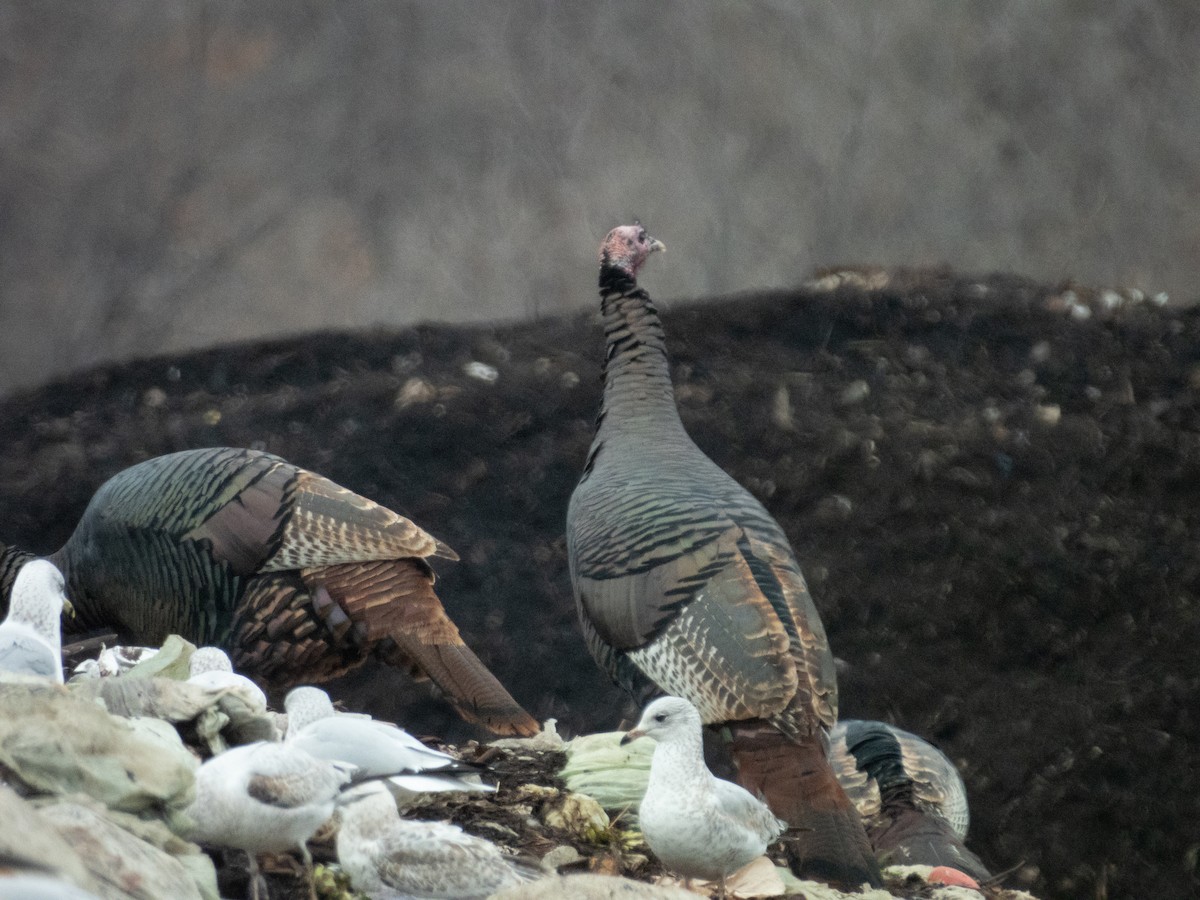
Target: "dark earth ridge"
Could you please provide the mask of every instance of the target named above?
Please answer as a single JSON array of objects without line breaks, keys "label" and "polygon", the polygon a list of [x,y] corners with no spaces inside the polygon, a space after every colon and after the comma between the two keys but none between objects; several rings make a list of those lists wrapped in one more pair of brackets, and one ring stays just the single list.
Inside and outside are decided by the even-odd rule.
[{"label": "dark earth ridge", "polygon": [[[1200,764],[1197,728],[1200,552],[1200,312],[1002,275],[974,278],[944,270],[831,277],[804,289],[675,305],[663,311],[682,416],[696,443],[768,505],[794,543],[839,659],[842,716],[886,719],[936,742],[961,768],[972,804],[971,845],[995,871],[1021,864],[1007,882],[1045,898],[1190,896],[1200,887]],[[604,341],[594,315],[485,327],[430,326],[366,334],[328,333],[143,360],[91,371],[1,400],[0,539],[46,553],[63,543],[96,487],[111,474],[150,455],[217,444],[263,447],[408,515],[457,550],[463,560],[439,566],[439,594],[467,640],[535,717],[555,717],[566,734],[615,728],[635,711],[594,667],[578,634],[568,578],[563,530],[566,505],[591,439]],[[424,689],[371,667],[341,680],[336,690],[349,704],[452,742],[474,735]],[[494,368],[494,382],[467,373],[472,361]]]}]

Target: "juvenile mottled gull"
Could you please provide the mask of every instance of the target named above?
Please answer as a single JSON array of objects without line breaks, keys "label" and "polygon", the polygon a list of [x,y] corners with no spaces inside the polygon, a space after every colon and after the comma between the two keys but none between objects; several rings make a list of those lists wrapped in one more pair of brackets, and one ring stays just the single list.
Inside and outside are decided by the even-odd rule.
[{"label": "juvenile mottled gull", "polygon": [[196,774],[196,798],[186,812],[195,824],[187,836],[199,842],[245,850],[249,854],[253,896],[258,898],[258,867],[255,854],[299,850],[305,861],[311,891],[311,856],[305,843],[333,813],[335,798],[350,776],[345,768],[317,759],[299,748],[279,743],[257,742],[228,750],[202,764]]},{"label": "juvenile mottled gull", "polygon": [[63,576],[55,566],[47,560],[33,559],[23,565],[14,579],[8,615],[0,625],[0,670],[45,677],[63,684],[61,646],[61,615],[66,601]]},{"label": "juvenile mottled gull", "polygon": [[622,744],[646,735],[659,741],[653,753],[647,789],[639,808],[640,826],[647,844],[664,865],[685,878],[685,884],[695,877],[719,882],[719,896],[725,897],[725,878],[763,854],[768,844],[786,830],[786,823],[776,817],[765,804],[738,785],[714,777],[703,760],[701,718],[695,706],[680,697],[661,697],[647,706],[636,728],[624,735]]},{"label": "juvenile mottled gull", "polygon": [[251,710],[262,712],[267,709],[267,699],[261,688],[250,679],[240,674],[234,672],[232,664],[227,654],[219,648],[210,646],[196,649],[189,660],[189,683],[216,689],[223,689],[241,698]]},{"label": "juvenile mottled gull", "polygon": [[426,793],[452,791],[490,792],[496,789],[479,781],[479,768],[426,746],[397,726],[362,716],[336,713],[327,693],[319,688],[306,686],[293,689],[285,698],[285,707],[288,717],[287,743],[301,748],[318,758],[349,763],[357,767],[355,779],[389,775],[389,781],[407,793]]},{"label": "juvenile mottled gull", "polygon": [[483,898],[505,888],[535,879],[539,873],[535,868],[511,860],[489,841],[465,833],[450,823],[401,820],[391,794],[379,783],[367,783],[344,795],[337,845],[339,863],[350,877],[353,888],[372,898]]}]

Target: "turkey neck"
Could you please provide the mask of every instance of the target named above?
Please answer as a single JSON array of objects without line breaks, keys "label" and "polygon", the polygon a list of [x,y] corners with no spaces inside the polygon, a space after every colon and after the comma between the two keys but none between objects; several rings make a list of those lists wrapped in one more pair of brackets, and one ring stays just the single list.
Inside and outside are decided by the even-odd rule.
[{"label": "turkey neck", "polygon": [[670,374],[664,333],[658,312],[646,291],[638,287],[635,279],[623,270],[608,266],[602,266],[599,281],[607,349],[603,373],[604,389],[596,437],[610,437],[617,422],[621,424],[618,433],[652,436],[658,442],[675,432],[686,438],[676,406]]},{"label": "turkey neck", "polygon": [[71,602],[74,612],[69,623],[68,631],[78,631],[104,627],[108,624],[99,613],[92,598],[80,582],[78,569],[72,565],[68,544],[46,556],[63,574],[65,582],[65,593]]},{"label": "turkey neck", "polygon": [[19,569],[27,562],[38,557],[31,552],[15,547],[0,544],[0,618],[7,612],[9,599],[12,587]]}]

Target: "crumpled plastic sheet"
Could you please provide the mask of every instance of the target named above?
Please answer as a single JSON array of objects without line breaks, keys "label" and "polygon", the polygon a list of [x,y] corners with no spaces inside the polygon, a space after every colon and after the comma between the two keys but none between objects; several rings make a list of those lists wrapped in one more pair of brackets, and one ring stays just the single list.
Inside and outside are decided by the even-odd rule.
[{"label": "crumpled plastic sheet", "polygon": [[648,784],[650,764],[656,743],[649,739],[641,739],[623,746],[619,743],[625,732],[602,732],[574,738],[566,744],[567,762],[559,774],[571,791],[586,794],[596,799],[604,809],[611,811],[627,811],[624,821],[636,821],[636,812]]},{"label": "crumpled plastic sheet", "polygon": [[10,770],[20,781],[39,791],[56,794],[84,793],[110,808],[131,812],[182,809],[193,797],[194,771],[199,763],[169,723],[154,719],[125,719],[110,715],[99,704],[54,684],[0,684],[0,764]]},{"label": "crumpled plastic sheet", "polygon": [[[172,897],[181,900],[218,900],[216,872],[212,861],[199,847],[175,835],[163,822],[108,810],[92,799],[79,795],[24,799],[11,789],[0,783],[0,863],[5,875],[25,875],[36,881],[30,885],[0,877],[0,897],[23,897],[20,891],[39,887],[44,892],[57,884],[56,895],[111,897],[115,899]],[[72,886],[85,893],[71,893]]]},{"label": "crumpled plastic sheet", "polygon": [[141,663],[108,677],[79,677],[64,687],[31,676],[0,680],[0,839],[0,864],[27,878],[38,878],[106,898],[171,898],[175,900],[218,900],[216,873],[211,859],[196,845],[176,835],[186,828],[185,810],[194,795],[194,773],[199,764],[197,753],[186,746],[175,725],[205,741],[214,754],[234,743],[279,739],[276,715],[252,708],[235,690],[209,688],[185,682],[194,646],[173,635],[157,653],[143,655]]},{"label": "crumpled plastic sheet", "polygon": [[[210,858],[193,845],[177,837],[162,823],[109,812],[85,800],[60,799],[39,808],[40,815],[57,827],[87,863],[98,893],[103,896],[126,897],[132,900],[215,900],[219,897],[215,869]],[[168,852],[164,847],[175,849],[175,853]]]},{"label": "crumpled plastic sheet", "polygon": [[253,708],[235,689],[215,690],[188,683],[189,663],[196,646],[177,635],[170,635],[160,649],[118,676],[99,678],[83,676],[71,679],[70,688],[85,696],[99,697],[112,714],[127,717],[152,717],[176,723],[194,721],[197,733],[215,755],[235,745],[261,740],[278,740],[281,735],[274,714]]},{"label": "crumpled plastic sheet", "polygon": [[7,867],[55,874],[84,889],[92,889],[91,879],[85,864],[79,855],[54,827],[38,814],[34,806],[5,784],[0,783],[0,821],[5,825],[0,830],[0,860]]},{"label": "crumpled plastic sheet", "polygon": [[99,698],[111,714],[126,717],[146,717],[177,723],[194,721],[197,733],[205,740],[213,754],[223,752],[231,744],[241,744],[261,740],[279,740],[280,734],[273,715],[253,709],[236,691],[228,689],[217,690],[163,677],[127,677],[86,680],[71,683],[69,689],[82,696]]},{"label": "crumpled plastic sheet", "polygon": [[195,645],[178,635],[173,634],[168,636],[156,653],[140,661],[126,672],[123,677],[135,678],[160,676],[185,681],[189,674],[189,664],[192,653],[197,649]]}]

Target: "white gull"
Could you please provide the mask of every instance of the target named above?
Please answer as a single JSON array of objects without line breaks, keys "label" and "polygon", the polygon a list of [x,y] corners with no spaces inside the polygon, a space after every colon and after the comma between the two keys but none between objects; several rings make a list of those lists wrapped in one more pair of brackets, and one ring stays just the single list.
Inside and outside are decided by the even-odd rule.
[{"label": "white gull", "polygon": [[0,625],[0,670],[47,678],[63,684],[61,641],[61,617],[64,607],[70,608],[64,592],[64,580],[60,571],[48,560],[33,559],[23,565],[17,573],[12,587],[7,617]]},{"label": "white gull", "polygon": [[188,682],[202,687],[223,690],[240,698],[254,712],[265,712],[267,708],[267,699],[260,687],[247,677],[234,672],[232,664],[227,654],[218,647],[198,647],[190,657]]},{"label": "white gull", "polygon": [[202,764],[196,772],[196,798],[186,811],[193,824],[187,836],[199,842],[244,850],[249,854],[253,896],[258,897],[257,853],[276,853],[298,849],[304,859],[311,892],[312,859],[305,842],[331,817],[339,790],[349,779],[348,769],[314,757],[300,749],[280,743],[258,742],[227,750]]},{"label": "white gull", "polygon": [[725,878],[764,854],[767,845],[784,831],[787,824],[772,814],[765,804],[738,785],[714,777],[703,760],[701,717],[689,701],[675,697],[660,697],[647,706],[636,728],[625,734],[622,744],[646,735],[658,741],[652,757],[648,785],[639,808],[640,827],[648,845],[664,866],[684,877],[686,887],[696,877],[719,883],[719,896],[725,897]]},{"label": "white gull", "polygon": [[388,780],[406,795],[452,791],[490,792],[496,789],[480,781],[478,767],[428,747],[399,727],[364,716],[336,712],[327,693],[319,688],[306,686],[294,688],[285,698],[288,726],[284,742],[303,749],[318,758],[349,763],[356,767],[355,779],[389,776]]}]

